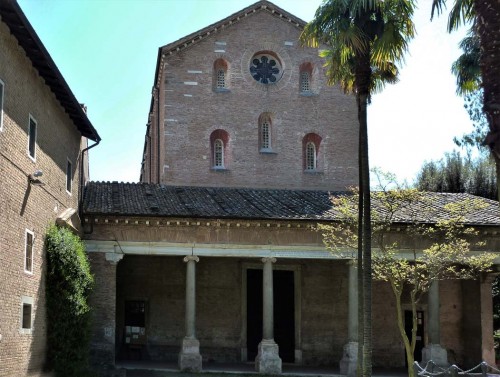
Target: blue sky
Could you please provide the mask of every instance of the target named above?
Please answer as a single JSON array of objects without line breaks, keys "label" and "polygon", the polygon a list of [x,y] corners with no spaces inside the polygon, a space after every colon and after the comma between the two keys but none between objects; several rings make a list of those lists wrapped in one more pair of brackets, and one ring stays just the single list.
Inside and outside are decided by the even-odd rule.
[{"label": "blue sky", "polygon": [[[91,150],[91,179],[98,181],[138,181],[158,48],[230,15],[255,2],[251,0],[18,0],[23,10],[79,101],[87,105],[89,117],[102,139],[101,144]],[[450,34],[446,33],[446,16],[430,22],[431,0],[420,0],[415,19],[418,35],[412,43],[398,84],[386,87],[383,92],[374,96],[369,112],[370,153],[371,165],[396,174],[399,178],[411,181],[425,160],[438,159],[454,148],[453,137],[468,131],[472,126],[463,107],[463,100],[455,95],[455,83],[450,71],[451,64],[460,54],[457,44],[464,34],[464,30]],[[310,21],[322,0],[273,0],[275,4],[306,21]]]}]

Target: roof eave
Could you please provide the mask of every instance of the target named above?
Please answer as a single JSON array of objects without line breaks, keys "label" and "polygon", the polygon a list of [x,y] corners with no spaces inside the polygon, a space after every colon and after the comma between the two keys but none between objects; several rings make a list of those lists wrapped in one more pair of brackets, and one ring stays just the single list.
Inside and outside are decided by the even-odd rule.
[{"label": "roof eave", "polygon": [[101,138],[91,123],[84,111],[81,104],[77,100],[54,62],[20,7],[15,0],[2,0],[0,3],[0,16],[2,21],[8,26],[11,33],[17,40],[19,44],[23,49],[35,68],[54,94],[57,99],[65,110],[81,134],[83,136],[96,142],[100,142]]}]

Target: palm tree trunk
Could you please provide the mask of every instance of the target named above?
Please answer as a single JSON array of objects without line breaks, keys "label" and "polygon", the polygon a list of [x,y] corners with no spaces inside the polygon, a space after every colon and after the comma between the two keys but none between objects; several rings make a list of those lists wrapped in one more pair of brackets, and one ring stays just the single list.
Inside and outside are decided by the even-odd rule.
[{"label": "palm tree trunk", "polygon": [[358,144],[359,187],[358,198],[358,244],[357,263],[358,269],[357,273],[358,287],[358,349],[357,372],[358,377],[362,376],[362,371],[365,369],[363,360],[364,360],[363,354],[364,344],[364,311],[363,266],[363,190],[361,186],[362,178],[362,171],[361,166],[363,143],[361,131],[359,132],[358,139],[359,139]]},{"label": "palm tree trunk", "polygon": [[360,174],[361,180],[360,185],[360,189],[362,193],[362,209],[363,213],[362,230],[362,245],[363,251],[362,256],[363,264],[363,358],[363,377],[371,376],[372,372],[372,315],[371,311],[372,291],[371,243],[371,214],[370,183],[368,149],[367,114],[368,94],[358,94],[358,115],[360,126]]},{"label": "palm tree trunk", "polygon": [[[489,132],[485,141],[490,148],[493,154],[497,169],[497,182],[500,182],[500,74],[500,1],[496,0],[474,0],[474,9],[476,14],[477,30],[480,40],[481,51],[480,62],[481,74],[484,98],[483,103],[483,108],[484,112],[487,116],[489,127]],[[500,200],[500,190],[499,192],[499,202]]]}]

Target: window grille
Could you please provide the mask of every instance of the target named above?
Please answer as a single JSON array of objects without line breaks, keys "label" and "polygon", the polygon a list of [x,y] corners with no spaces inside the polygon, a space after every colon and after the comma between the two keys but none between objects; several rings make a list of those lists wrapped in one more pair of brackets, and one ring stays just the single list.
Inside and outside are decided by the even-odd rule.
[{"label": "window grille", "polygon": [[226,72],[223,70],[225,69],[218,69],[217,72],[217,78],[216,87],[219,88],[225,88],[226,86],[225,78]]},{"label": "window grille", "polygon": [[310,90],[310,77],[309,72],[305,71],[304,71],[302,72],[301,73],[301,91],[304,92],[309,92]]},{"label": "window grille", "polygon": [[217,167],[223,167],[224,165],[224,148],[223,141],[220,139],[216,139],[214,143],[214,166]]},{"label": "window grille", "polygon": [[306,170],[315,170],[316,168],[316,148],[314,143],[312,142],[308,142],[306,146]]},{"label": "window grille", "polygon": [[270,126],[269,122],[265,121],[264,121],[261,126],[261,133],[262,147],[263,149],[267,149],[271,148],[270,128]]}]

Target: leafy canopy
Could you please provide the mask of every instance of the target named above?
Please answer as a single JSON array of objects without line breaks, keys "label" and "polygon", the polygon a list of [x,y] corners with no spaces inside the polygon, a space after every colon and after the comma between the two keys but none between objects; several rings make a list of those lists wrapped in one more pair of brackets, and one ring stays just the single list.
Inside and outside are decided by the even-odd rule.
[{"label": "leafy canopy", "polygon": [[327,48],[320,53],[326,58],[327,76],[331,83],[339,83],[346,93],[355,93],[359,91],[361,83],[355,81],[360,73],[358,63],[361,58],[368,58],[370,63],[371,75],[368,86],[369,93],[374,93],[380,91],[386,83],[392,83],[397,82],[398,70],[397,65],[404,61],[404,54],[407,50],[409,41],[415,34],[415,28],[411,19],[413,14],[415,5],[412,0],[388,0],[384,1],[366,0],[342,0],[338,1],[326,1],[318,8],[314,19],[305,28],[301,38],[302,42],[314,48],[324,44]]},{"label": "leafy canopy", "polygon": [[[373,257],[373,279],[391,283],[398,291],[408,284],[420,294],[425,293],[434,280],[474,278],[480,271],[487,271],[496,255],[491,253],[471,253],[471,246],[479,247],[483,244],[473,241],[478,231],[465,225],[468,214],[483,208],[485,204],[479,199],[469,199],[447,204],[439,210],[435,209],[428,194],[417,189],[405,187],[397,183],[394,176],[376,171],[379,182],[379,190],[371,193],[373,206],[372,213],[372,228],[374,244]],[[332,200],[341,220],[333,224],[318,224],[318,228],[322,233],[325,245],[333,253],[345,258],[354,258],[358,240],[357,225],[357,215],[358,193],[354,188],[350,194],[333,197]],[[398,228],[397,235],[392,229]]]}]

